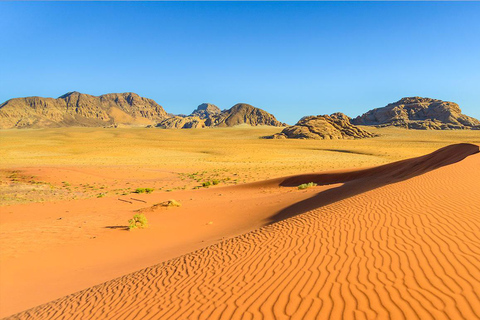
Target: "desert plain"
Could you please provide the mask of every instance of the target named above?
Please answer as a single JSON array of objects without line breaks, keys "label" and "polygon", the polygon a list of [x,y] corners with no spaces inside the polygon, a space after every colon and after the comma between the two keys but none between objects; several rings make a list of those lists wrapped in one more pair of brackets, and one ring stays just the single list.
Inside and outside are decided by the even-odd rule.
[{"label": "desert plain", "polygon": [[[280,132],[278,127],[232,127],[184,130],[148,128],[65,128],[0,130],[0,317],[15,319],[440,319],[478,319],[480,315],[480,130],[414,130],[367,127],[378,137],[355,140],[270,140],[260,138]],[[128,220],[139,212],[148,218],[148,228],[128,230]],[[297,187],[310,181],[317,184],[304,190]],[[163,206],[168,200],[174,200],[182,206]],[[150,193],[138,193],[140,189],[154,190]]]}]

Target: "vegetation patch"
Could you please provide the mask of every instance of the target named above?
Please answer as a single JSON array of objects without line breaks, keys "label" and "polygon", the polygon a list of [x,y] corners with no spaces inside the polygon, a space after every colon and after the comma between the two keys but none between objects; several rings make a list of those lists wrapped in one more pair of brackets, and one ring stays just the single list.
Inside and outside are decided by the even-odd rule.
[{"label": "vegetation patch", "polygon": [[140,228],[146,228],[148,227],[148,223],[147,219],[145,215],[141,213],[137,214],[135,214],[132,219],[128,220],[129,226],[128,225],[129,230]]},{"label": "vegetation patch", "polygon": [[308,188],[311,187],[317,186],[317,184],[313,182],[309,182],[311,183],[307,183],[299,185],[298,188],[299,190],[303,190]]},{"label": "vegetation patch", "polygon": [[173,199],[171,199],[166,201],[156,205],[158,205],[164,207],[181,207],[181,203]]},{"label": "vegetation patch", "polygon": [[133,192],[138,193],[145,193],[149,194],[153,192],[155,190],[152,188],[138,188]]}]

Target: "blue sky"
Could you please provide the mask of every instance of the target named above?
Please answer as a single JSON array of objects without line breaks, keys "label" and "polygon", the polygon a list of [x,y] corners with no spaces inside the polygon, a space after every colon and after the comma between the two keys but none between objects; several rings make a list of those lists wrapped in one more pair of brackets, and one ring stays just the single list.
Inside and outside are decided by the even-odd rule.
[{"label": "blue sky", "polygon": [[189,113],[201,102],[212,102],[224,110],[239,102],[246,102],[275,114],[279,120],[292,124],[305,115],[330,113],[340,111],[353,117],[375,107],[380,107],[406,96],[423,96],[458,102],[464,113],[480,119],[480,2],[186,2],[0,2],[0,102],[16,97],[35,95],[57,97],[69,91],[78,91],[95,95],[107,93],[132,91],[155,100],[171,113]]}]

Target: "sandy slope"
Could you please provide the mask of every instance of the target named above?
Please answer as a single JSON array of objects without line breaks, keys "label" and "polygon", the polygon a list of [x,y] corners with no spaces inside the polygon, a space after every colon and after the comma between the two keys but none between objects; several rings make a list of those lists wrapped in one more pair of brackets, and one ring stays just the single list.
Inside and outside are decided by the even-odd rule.
[{"label": "sandy slope", "polygon": [[295,185],[304,180],[314,180],[322,184],[335,183],[308,198],[294,202],[267,218],[268,222],[280,221],[256,230],[62,298],[18,314],[14,318],[123,319],[246,319],[251,318],[386,319],[480,319],[480,200],[480,156],[477,145],[455,145],[426,156],[370,169],[278,179],[243,187],[243,189],[265,187],[272,185]]}]

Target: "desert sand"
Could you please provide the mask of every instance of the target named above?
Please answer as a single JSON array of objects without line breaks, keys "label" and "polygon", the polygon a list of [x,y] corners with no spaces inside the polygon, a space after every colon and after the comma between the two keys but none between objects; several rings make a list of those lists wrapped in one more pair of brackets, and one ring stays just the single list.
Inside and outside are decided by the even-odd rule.
[{"label": "desert sand", "polygon": [[[144,319],[326,318],[473,319],[480,317],[479,264],[480,161],[478,132],[415,132],[399,129],[378,129],[379,138],[347,141],[277,141],[257,139],[261,136],[278,132],[278,128],[234,128],[209,130],[89,129],[15,130],[2,131],[2,184],[0,278],[0,315],[13,318]],[[127,220],[137,211],[145,213],[150,221],[147,229],[125,231]],[[153,205],[173,198],[183,205],[178,208],[164,208]],[[196,189],[201,181],[220,180],[219,186]],[[155,187],[153,194],[130,193],[137,187]],[[297,185],[315,181],[317,186],[299,191]]]}]

